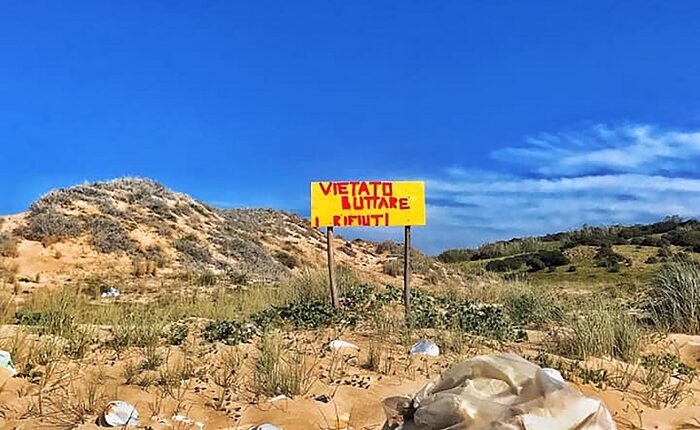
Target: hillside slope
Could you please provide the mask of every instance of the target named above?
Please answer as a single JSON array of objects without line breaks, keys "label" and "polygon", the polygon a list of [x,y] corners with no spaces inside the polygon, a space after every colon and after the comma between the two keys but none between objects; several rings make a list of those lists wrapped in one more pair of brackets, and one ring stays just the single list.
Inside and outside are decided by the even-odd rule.
[{"label": "hillside slope", "polygon": [[[0,218],[0,260],[6,280],[16,277],[29,285],[90,275],[102,274],[158,278],[178,275],[184,272],[212,273],[231,282],[277,282],[287,276],[325,267],[325,236],[296,214],[268,209],[217,209],[148,179],[122,178],[111,181],[81,185],[52,191],[33,203],[26,213]],[[375,280],[385,283],[397,281],[398,273],[384,273],[386,263],[398,259],[391,247],[379,247],[374,243],[358,240],[352,242],[336,237],[336,258],[339,264],[349,266]],[[427,276],[434,277],[440,268],[423,256],[428,263],[416,277],[418,284]]]},{"label": "hillside slope", "polygon": [[536,237],[517,238],[485,244],[475,249],[450,249],[437,256],[442,262],[469,272],[484,271],[501,273],[508,277],[555,284],[570,283],[603,285],[632,286],[649,279],[663,263],[675,260],[700,260],[700,221],[693,219],[684,220],[678,217],[668,217],[658,222],[626,226],[618,225],[594,227],[588,226],[575,230]]}]

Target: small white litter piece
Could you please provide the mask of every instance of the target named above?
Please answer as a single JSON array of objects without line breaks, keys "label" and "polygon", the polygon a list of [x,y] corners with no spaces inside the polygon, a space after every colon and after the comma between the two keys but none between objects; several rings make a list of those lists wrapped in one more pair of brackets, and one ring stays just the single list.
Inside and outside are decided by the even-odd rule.
[{"label": "small white litter piece", "polygon": [[274,402],[282,400],[287,400],[288,398],[286,395],[282,394],[280,395],[279,395],[269,399],[269,402]]},{"label": "small white litter piece", "polygon": [[102,291],[101,297],[104,298],[112,298],[117,297],[120,295],[120,291],[115,287],[110,287],[110,288],[103,292]]},{"label": "small white litter piece", "polygon": [[204,423],[197,421],[195,421],[186,416],[177,414],[177,415],[172,416],[171,419],[176,422],[180,422],[186,424],[193,424],[200,429],[204,429]]},{"label": "small white litter piece", "polygon": [[12,361],[10,353],[4,350],[0,350],[0,367],[7,369],[10,373],[13,376],[17,375],[17,371]]},{"label": "small white litter piece", "polygon": [[423,339],[417,343],[412,346],[409,352],[410,355],[424,355],[434,357],[440,356],[440,350],[438,346],[434,342],[427,340]]},{"label": "small white litter piece", "polygon": [[138,411],[131,405],[122,401],[113,401],[108,403],[98,420],[98,425],[110,427],[119,427],[138,426],[139,422],[138,418],[139,416]]},{"label": "small white litter piece", "polygon": [[151,419],[151,421],[161,424],[168,424],[168,420],[164,418],[157,416],[152,416]]},{"label": "small white litter piece", "polygon": [[261,424],[261,425],[250,427],[249,430],[283,430],[282,428],[271,424]]},{"label": "small white litter piece", "polygon": [[348,349],[359,350],[360,348],[356,345],[352,343],[342,340],[337,339],[332,341],[328,344],[329,348],[333,351],[337,351],[343,349]]}]

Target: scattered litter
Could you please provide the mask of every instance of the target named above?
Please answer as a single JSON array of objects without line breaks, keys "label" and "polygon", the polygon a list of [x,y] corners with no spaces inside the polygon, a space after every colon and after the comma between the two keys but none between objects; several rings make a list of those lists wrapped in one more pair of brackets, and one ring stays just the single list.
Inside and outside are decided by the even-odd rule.
[{"label": "scattered litter", "polygon": [[288,398],[288,397],[282,394],[275,397],[269,399],[269,402],[274,402],[282,400],[287,400]]},{"label": "scattered litter", "polygon": [[120,295],[120,291],[115,287],[112,286],[101,294],[102,299],[103,298],[112,298],[117,297]]},{"label": "scattered litter", "polygon": [[249,430],[283,430],[282,428],[271,424],[261,424],[261,425],[250,427]]},{"label": "scattered litter", "polygon": [[139,422],[138,417],[139,417],[138,412],[132,405],[122,401],[113,401],[108,403],[104,410],[98,419],[98,424],[102,426],[113,427],[117,427],[138,426]]},{"label": "scattered litter", "polygon": [[204,427],[204,423],[198,421],[194,421],[188,417],[186,416],[177,414],[177,415],[172,416],[171,419],[176,422],[181,422],[187,424],[193,424],[199,428],[199,429],[203,429]]},{"label": "scattered litter", "polygon": [[491,429],[495,428],[517,430],[551,429],[612,430],[616,427],[611,415],[601,401],[584,395],[564,382],[559,373],[552,369],[543,369],[513,353],[491,354],[466,360],[454,365],[440,376],[438,380],[428,384],[414,396],[398,396],[385,399],[383,405],[389,427],[397,429],[427,428],[435,430],[460,429]]},{"label": "scattered litter", "polygon": [[314,400],[324,403],[329,403],[332,399],[329,395],[325,394],[323,394],[315,397]]},{"label": "scattered litter", "polygon": [[331,350],[336,351],[342,349],[352,349],[359,350],[360,348],[356,345],[349,342],[337,339],[332,341],[328,345]]},{"label": "scattered litter", "polygon": [[409,352],[410,355],[424,355],[434,357],[440,356],[440,350],[438,346],[433,342],[425,339],[420,341],[412,346]]},{"label": "scattered litter", "polygon": [[168,424],[168,420],[160,417],[158,416],[152,416],[150,420],[160,424]]},{"label": "scattered litter", "polygon": [[13,376],[17,375],[17,371],[12,361],[10,353],[4,350],[0,350],[0,367],[8,370],[11,374]]}]

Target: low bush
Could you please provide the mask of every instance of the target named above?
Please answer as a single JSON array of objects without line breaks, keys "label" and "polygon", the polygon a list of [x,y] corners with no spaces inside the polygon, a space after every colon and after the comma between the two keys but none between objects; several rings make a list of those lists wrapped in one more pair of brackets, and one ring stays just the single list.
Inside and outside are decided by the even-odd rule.
[{"label": "low bush", "polygon": [[193,235],[188,235],[188,236],[175,240],[174,245],[176,249],[194,262],[207,264],[213,261],[211,254],[208,249],[200,245],[198,239]]},{"label": "low bush", "polygon": [[171,325],[169,335],[170,340],[170,344],[175,346],[179,346],[183,344],[189,334],[189,329],[186,324],[177,324]]},{"label": "low bush", "polygon": [[544,262],[540,259],[536,257],[532,257],[527,260],[526,263],[529,267],[529,271],[534,272],[535,272],[546,269],[547,267],[546,263]]},{"label": "low bush", "polygon": [[53,209],[47,209],[41,212],[36,212],[32,211],[29,215],[27,225],[23,228],[19,230],[20,235],[26,239],[36,241],[41,241],[45,246],[65,238],[77,237],[81,232],[80,225],[71,217]]},{"label": "low bush", "polygon": [[528,266],[530,271],[535,272],[547,268],[551,268],[565,265],[569,263],[565,255],[559,250],[543,250],[535,253],[520,255],[512,257],[508,257],[503,259],[490,261],[485,267],[488,271],[500,272],[515,271],[520,269],[524,264]]},{"label": "low bush", "polygon": [[17,244],[18,242],[16,238],[11,235],[7,233],[0,233],[0,257],[14,258],[18,256]]},{"label": "low bush", "polygon": [[384,274],[394,277],[401,275],[403,271],[403,264],[399,261],[395,259],[387,260],[383,263],[382,270]]},{"label": "low bush", "polygon": [[90,242],[92,246],[102,253],[111,253],[119,251],[128,251],[134,249],[134,243],[126,230],[121,223],[105,216],[96,216],[91,218],[87,222],[87,226],[91,235]]},{"label": "low bush", "polygon": [[647,369],[655,368],[659,368],[667,372],[672,376],[680,379],[683,378],[692,378],[698,375],[695,368],[687,365],[681,361],[677,355],[668,353],[656,355],[658,354],[645,355],[640,358],[640,364]]},{"label": "low bush", "polygon": [[497,258],[537,252],[541,249],[542,245],[541,241],[536,238],[524,238],[522,239],[515,239],[508,241],[501,241],[482,245],[475,252],[474,250],[471,260],[477,260]]},{"label": "low bush", "polygon": [[255,333],[255,328],[251,325],[246,324],[238,321],[229,320],[227,321],[212,321],[205,327],[204,334],[205,341],[214,342],[219,341],[229,345],[236,345],[249,342],[253,337]]},{"label": "low bush", "polygon": [[526,258],[522,256],[518,256],[516,257],[512,257],[496,260],[491,261],[486,264],[485,268],[487,271],[498,272],[503,272],[519,270],[523,265],[526,261]]},{"label": "low bush", "polygon": [[440,328],[457,329],[477,335],[501,340],[514,339],[518,337],[520,333],[507,314],[503,306],[496,304],[486,304],[474,303],[467,299],[450,294],[439,296],[428,294],[418,290],[413,290],[411,298],[412,307],[411,322],[415,328]]},{"label": "low bush", "polygon": [[273,257],[283,265],[290,269],[293,269],[300,266],[300,263],[297,257],[286,252],[282,251],[276,251]]},{"label": "low bush", "polygon": [[629,264],[631,263],[627,258],[622,255],[617,253],[610,247],[603,246],[599,248],[594,256],[594,261],[596,266],[601,267],[605,267],[611,272],[619,272],[620,268],[620,263]]},{"label": "low bush", "polygon": [[340,323],[343,319],[342,313],[332,307],[327,301],[319,300],[309,300],[311,301],[294,302],[278,309],[279,315],[282,320],[291,324],[297,328],[305,328],[316,329],[331,326]]},{"label": "low bush", "polygon": [[437,259],[441,262],[446,263],[454,263],[459,262],[470,261],[475,252],[469,249],[451,249],[445,251],[438,255]]}]

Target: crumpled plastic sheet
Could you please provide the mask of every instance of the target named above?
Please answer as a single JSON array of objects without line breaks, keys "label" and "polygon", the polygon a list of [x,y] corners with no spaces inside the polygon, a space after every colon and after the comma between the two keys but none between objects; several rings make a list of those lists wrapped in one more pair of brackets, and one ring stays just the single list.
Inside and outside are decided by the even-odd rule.
[{"label": "crumpled plastic sheet", "polygon": [[407,430],[571,430],[615,430],[616,426],[609,412],[601,401],[584,395],[564,382],[560,375],[552,369],[543,369],[513,353],[504,353],[476,357],[461,362],[451,367],[435,382],[428,384],[414,396],[402,396],[387,398],[383,403],[387,419],[385,428]]}]

